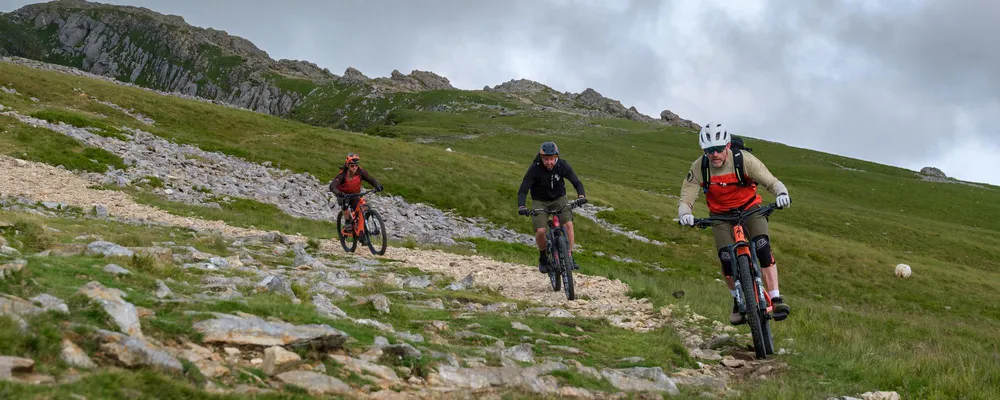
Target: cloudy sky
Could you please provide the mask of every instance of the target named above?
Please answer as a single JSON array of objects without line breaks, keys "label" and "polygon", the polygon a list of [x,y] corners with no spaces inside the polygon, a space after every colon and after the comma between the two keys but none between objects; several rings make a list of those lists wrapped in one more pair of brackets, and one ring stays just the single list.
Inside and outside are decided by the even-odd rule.
[{"label": "cloudy sky", "polygon": [[[959,179],[1000,184],[1000,147],[996,143],[1000,129],[1000,47],[992,42],[1000,36],[1000,0],[887,0],[797,1],[779,0],[683,1],[632,0],[423,0],[419,1],[221,0],[105,0],[109,3],[136,5],[183,17],[192,25],[220,29],[251,40],[274,58],[307,59],[340,75],[350,65],[370,76],[387,76],[395,68],[406,74],[414,69],[435,71],[462,89],[476,89],[518,78],[534,79],[561,91],[579,92],[589,87],[655,118],[664,108],[699,123],[721,121],[737,133],[917,170],[930,164]],[[0,10],[9,11],[36,1],[0,0]]]}]

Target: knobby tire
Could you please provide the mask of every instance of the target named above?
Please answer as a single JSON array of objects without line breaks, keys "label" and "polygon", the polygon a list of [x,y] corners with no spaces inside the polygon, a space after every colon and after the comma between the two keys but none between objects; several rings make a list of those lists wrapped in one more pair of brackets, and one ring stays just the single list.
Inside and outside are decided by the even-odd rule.
[{"label": "knobby tire", "polygon": [[342,247],[346,252],[353,253],[357,246],[357,237],[352,235],[351,239],[351,244],[349,247],[347,243],[348,238],[343,235],[342,230],[344,223],[344,216],[342,211],[338,213],[337,221],[336,225],[337,235]]},{"label": "knobby tire", "polygon": [[567,241],[565,236],[561,235],[557,237],[557,249],[559,256],[562,273],[564,282],[563,282],[566,295],[568,300],[575,300],[575,290],[572,273],[573,269],[572,264],[572,260],[569,254]]},{"label": "knobby tire", "polygon": [[561,290],[562,277],[558,270],[558,266],[561,261],[561,259],[557,251],[553,252],[558,246],[553,245],[553,241],[555,238],[550,235],[547,239],[547,249],[549,261],[548,269],[548,273],[553,291],[557,292]]},{"label": "knobby tire", "polygon": [[[387,234],[383,219],[377,211],[372,209],[367,209],[365,212],[365,232],[367,245],[369,248],[372,254],[379,255],[383,255],[385,252],[387,244]],[[373,237],[369,235],[371,223],[368,219],[374,217],[373,222],[377,222],[377,235],[374,237],[381,240],[381,244],[377,249],[373,242]]]},{"label": "knobby tire", "polygon": [[752,276],[748,257],[744,255],[738,257],[738,265],[742,292],[744,299],[744,304],[746,308],[745,319],[750,328],[753,340],[753,345],[756,357],[760,359],[766,358],[766,350],[763,330],[761,324],[761,316],[758,308],[759,306],[755,286],[755,282]]}]

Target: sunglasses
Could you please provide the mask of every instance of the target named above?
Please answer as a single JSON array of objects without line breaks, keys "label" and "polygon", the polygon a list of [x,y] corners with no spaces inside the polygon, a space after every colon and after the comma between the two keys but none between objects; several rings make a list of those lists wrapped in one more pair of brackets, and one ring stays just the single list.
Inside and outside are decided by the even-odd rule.
[{"label": "sunglasses", "polygon": [[705,153],[708,154],[719,153],[723,153],[726,149],[726,145],[721,145],[723,146],[715,146],[707,148],[704,149]]}]

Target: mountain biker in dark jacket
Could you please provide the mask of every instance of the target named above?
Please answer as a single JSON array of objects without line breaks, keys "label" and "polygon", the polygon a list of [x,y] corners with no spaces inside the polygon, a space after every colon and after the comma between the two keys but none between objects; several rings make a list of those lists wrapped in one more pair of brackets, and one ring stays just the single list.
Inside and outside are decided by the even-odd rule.
[{"label": "mountain biker in dark jacket", "polygon": [[[567,204],[565,184],[564,180],[569,180],[578,194],[578,198],[586,201],[584,187],[567,161],[560,158],[558,148],[554,142],[546,142],[541,145],[539,152],[524,176],[518,192],[518,200],[519,214],[528,216],[529,212],[526,206],[526,197],[530,190],[534,208],[540,208],[553,211]],[[539,259],[539,272],[548,273],[548,262],[546,254],[546,242],[545,235],[547,227],[548,215],[543,213],[532,217],[533,226],[535,230],[535,242],[540,252]],[[566,232],[569,243],[569,251],[571,252],[575,243],[571,210],[567,208],[557,215]]]},{"label": "mountain biker in dark jacket", "polygon": [[340,171],[333,179],[329,185],[330,191],[334,193],[337,198],[345,221],[344,232],[351,232],[353,229],[352,221],[348,218],[347,210],[349,205],[351,209],[356,209],[360,201],[360,197],[351,197],[349,201],[346,194],[356,194],[361,192],[362,186],[362,181],[367,182],[375,188],[375,191],[380,191],[384,188],[374,177],[370,176],[366,170],[359,166],[360,157],[354,153],[349,153],[346,158],[344,165],[340,167]]},{"label": "mountain biker in dark jacket", "polygon": [[[776,202],[779,207],[787,207],[790,203],[787,187],[773,176],[763,163],[748,151],[740,151],[748,184],[740,187],[734,164],[734,154],[731,149],[731,135],[719,124],[708,124],[699,132],[699,143],[709,161],[710,184],[707,189],[703,189],[701,156],[693,163],[682,186],[678,207],[680,225],[694,226],[694,218],[692,214],[693,203],[699,192],[706,190],[705,195],[710,214],[714,216],[724,215],[733,210],[748,210],[759,207],[762,202],[761,196],[757,193],[757,184],[761,185],[777,196]],[[778,289],[777,267],[771,252],[771,243],[768,233],[768,223],[766,218],[758,214],[749,219],[746,224],[748,240],[755,242],[764,282],[769,291],[774,309],[774,320],[784,320],[790,312],[790,307],[783,301]],[[729,254],[725,249],[734,242],[731,223],[716,222],[712,228],[724,276],[733,298],[733,308],[730,318],[731,325],[739,325],[746,322],[739,313]]]}]

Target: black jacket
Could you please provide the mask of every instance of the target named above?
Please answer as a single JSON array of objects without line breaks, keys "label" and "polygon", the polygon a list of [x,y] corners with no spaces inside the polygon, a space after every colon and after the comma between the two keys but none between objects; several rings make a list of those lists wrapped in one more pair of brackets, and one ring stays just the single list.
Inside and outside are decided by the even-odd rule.
[{"label": "black jacket", "polygon": [[525,174],[518,192],[518,206],[526,206],[526,197],[530,189],[532,200],[552,201],[566,195],[565,182],[567,178],[572,184],[578,195],[585,195],[583,184],[578,178],[568,162],[560,157],[551,171],[547,170],[544,166],[540,156],[536,156],[534,161]]}]

